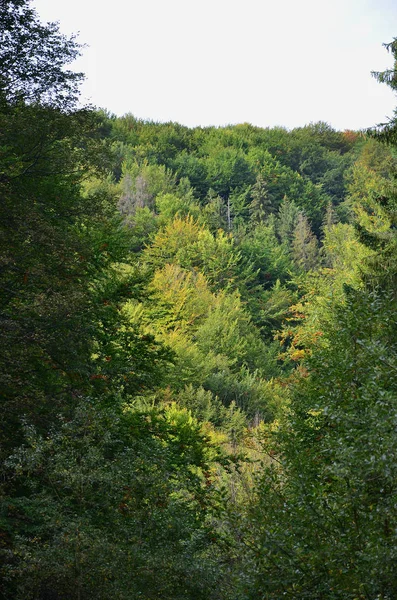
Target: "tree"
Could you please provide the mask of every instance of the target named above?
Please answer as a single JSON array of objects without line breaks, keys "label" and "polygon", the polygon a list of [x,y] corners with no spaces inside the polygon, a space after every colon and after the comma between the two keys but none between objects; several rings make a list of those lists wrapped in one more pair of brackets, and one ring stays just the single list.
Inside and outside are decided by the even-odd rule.
[{"label": "tree", "polygon": [[209,356],[218,354],[226,357],[228,365],[235,371],[245,366],[252,371],[263,372],[265,375],[269,367],[268,362],[268,356],[269,350],[264,344],[260,337],[259,332],[253,324],[248,313],[244,309],[240,297],[237,293],[231,294],[220,293],[213,304],[206,319],[198,329],[196,334],[197,344],[204,356]]},{"label": "tree", "polygon": [[[115,264],[122,261],[128,252],[128,234],[122,231],[113,198],[92,193],[88,202],[84,196],[81,183],[87,176],[105,171],[107,156],[97,138],[98,117],[89,110],[73,110],[74,95],[66,92],[77,83],[74,76],[57,79],[45,61],[53,61],[55,72],[65,57],[73,56],[76,50],[74,41],[67,42],[53,26],[42,26],[25,2],[7,2],[1,20],[7,48],[18,48],[31,29],[32,41],[16,60],[14,77],[9,62],[3,80],[5,90],[0,108],[0,145],[3,152],[2,170],[0,174],[1,207],[0,252],[2,298],[0,308],[1,332],[1,394],[5,412],[2,424],[2,443],[7,447],[18,443],[21,417],[26,414],[39,427],[47,427],[53,415],[69,409],[80,394],[118,387],[121,377],[125,385],[134,378],[137,385],[145,371],[146,350],[154,349],[154,363],[160,357],[152,338],[144,339],[136,329],[125,327],[120,310],[121,299],[129,294],[134,284],[129,274],[125,276]],[[142,351],[142,361],[137,371],[132,364]],[[38,90],[34,99],[25,95],[25,89]],[[42,37],[51,46],[49,52],[39,43]],[[35,70],[38,63],[44,70]],[[124,351],[119,349],[123,339]]]},{"label": "tree", "polygon": [[267,183],[263,176],[259,174],[254,185],[251,190],[251,196],[252,200],[250,206],[250,213],[251,219],[255,222],[260,223],[266,220],[269,215],[274,213],[274,208],[272,204],[272,199],[269,193]]},{"label": "tree", "polygon": [[30,8],[30,0],[1,0],[0,23],[0,84],[1,104],[15,104],[19,102],[52,106],[65,110],[73,109],[78,97],[78,87],[84,75],[64,69],[65,65],[73,62],[80,53],[81,46],[74,37],[67,38],[59,32],[58,24],[54,23],[41,24],[34,9]]},{"label": "tree", "polygon": [[[394,91],[397,91],[397,69],[396,65],[397,57],[397,38],[394,38],[392,42],[384,45],[388,52],[392,54],[394,62],[393,68],[380,72],[372,72],[373,76],[381,83],[384,83]],[[395,108],[394,113],[394,117],[390,119],[388,123],[381,124],[368,132],[373,135],[378,139],[388,144],[397,145],[397,111]]]},{"label": "tree", "polygon": [[12,537],[12,544],[7,548],[2,547],[0,574],[3,592],[16,600],[33,600],[39,598],[62,598],[81,600],[92,598],[125,600],[140,597],[146,600],[155,598],[205,600],[210,589],[217,599],[221,598],[222,579],[213,523],[207,518],[208,513],[215,512],[217,500],[214,488],[208,481],[214,462],[227,463],[219,447],[202,433],[200,424],[186,411],[173,406],[166,409],[139,410],[128,407],[122,411],[115,407],[100,410],[93,399],[84,399],[67,419],[61,416],[44,437],[29,424],[24,427],[24,444],[6,460],[7,473],[17,491],[12,497],[2,496],[0,503],[0,521],[3,539]]},{"label": "tree", "polygon": [[306,271],[314,269],[318,264],[318,244],[316,238],[312,232],[308,221],[305,215],[301,212],[298,217],[296,226],[294,232],[293,243],[292,241],[293,257],[296,265]]},{"label": "tree", "polygon": [[156,271],[152,280],[149,285],[149,290],[153,307],[148,313],[149,322],[155,319],[157,331],[175,329],[193,333],[207,315],[210,308],[215,302],[215,298],[209,289],[208,283],[202,273],[184,270],[178,264],[166,264],[163,269]]},{"label": "tree", "polygon": [[276,226],[278,235],[282,243],[286,244],[287,246],[291,246],[294,232],[300,211],[294,201],[290,201],[287,196],[284,196],[279,209],[277,217]]},{"label": "tree", "polygon": [[240,188],[245,185],[253,183],[255,180],[248,161],[243,152],[232,148],[218,148],[214,149],[208,157],[205,162],[207,173],[207,179],[210,186],[214,190],[224,198],[228,197],[232,189],[236,188]]},{"label": "tree", "polygon": [[[252,502],[247,521],[240,520],[239,539],[243,539],[250,555],[245,566],[250,585],[246,598],[320,598],[336,600],[352,600],[368,598],[391,599],[397,595],[396,561],[397,557],[396,529],[397,523],[397,472],[395,468],[397,448],[395,399],[397,391],[396,312],[397,307],[396,284],[397,264],[396,195],[394,186],[390,184],[387,195],[383,187],[377,201],[385,219],[381,229],[358,224],[359,240],[366,246],[360,286],[345,285],[343,297],[333,310],[320,316],[321,342],[313,343],[311,353],[295,376],[289,409],[276,433],[268,435],[265,444],[269,459],[258,481],[258,499]],[[332,236],[346,235],[346,225],[339,225],[326,232],[326,243],[332,242]],[[248,533],[259,523],[255,534]]]},{"label": "tree", "polygon": [[397,594],[397,580],[395,575],[396,543],[394,532],[397,523],[396,502],[397,473],[395,469],[397,446],[394,423],[397,385],[396,355],[392,319],[396,306],[395,292],[379,290],[362,292],[352,290],[347,296],[345,305],[336,310],[333,322],[324,327],[322,340],[305,363],[306,375],[300,378],[294,388],[288,416],[272,440],[268,437],[265,448],[274,460],[265,466],[258,485],[259,502],[252,501],[248,529],[241,533],[254,565],[246,565],[248,579],[252,575],[253,586],[248,597],[285,598],[330,598],[335,599],[375,598],[390,599]]}]

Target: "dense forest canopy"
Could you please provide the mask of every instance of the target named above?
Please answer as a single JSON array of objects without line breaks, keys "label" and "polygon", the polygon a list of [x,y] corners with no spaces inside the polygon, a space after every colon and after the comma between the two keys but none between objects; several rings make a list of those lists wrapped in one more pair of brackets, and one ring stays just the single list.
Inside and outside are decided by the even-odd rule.
[{"label": "dense forest canopy", "polygon": [[[62,36],[57,24],[42,24],[27,0],[2,0],[0,19],[0,183],[1,365],[0,595],[7,600],[117,599],[122,600],[251,600],[262,599],[391,600],[397,596],[397,295],[396,119],[369,132],[337,131],[322,122],[291,130],[240,125],[188,128],[175,123],[156,123],[77,106],[80,75],[65,68],[82,50],[76,39]],[[376,74],[377,79],[396,90],[397,71]],[[397,40],[386,46],[397,60]]]}]

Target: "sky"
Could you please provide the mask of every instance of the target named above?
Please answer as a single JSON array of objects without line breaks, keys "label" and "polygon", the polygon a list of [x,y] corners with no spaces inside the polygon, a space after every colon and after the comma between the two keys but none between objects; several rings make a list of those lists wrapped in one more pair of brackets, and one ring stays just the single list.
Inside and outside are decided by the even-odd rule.
[{"label": "sky", "polygon": [[100,2],[95,0],[32,0],[42,21],[59,21],[61,31],[67,34],[79,32],[79,40],[88,45],[74,67],[87,75],[82,90],[83,99],[116,115],[131,113],[138,118],[163,122],[175,121],[188,126],[224,125],[248,122],[261,127],[283,126],[289,128],[303,126],[311,122],[324,121],[336,129],[361,129],[383,122],[392,116],[397,99],[389,88],[376,82],[370,72],[392,67],[391,57],[382,45],[397,36],[397,4],[395,0],[203,0],[118,0]]}]

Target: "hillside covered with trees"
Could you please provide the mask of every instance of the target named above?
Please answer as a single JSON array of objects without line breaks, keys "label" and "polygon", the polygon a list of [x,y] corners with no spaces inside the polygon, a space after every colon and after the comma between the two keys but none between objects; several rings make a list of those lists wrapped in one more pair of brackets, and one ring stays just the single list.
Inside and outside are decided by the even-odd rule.
[{"label": "hillside covered with trees", "polygon": [[[81,76],[67,67],[82,51],[76,39],[62,36],[57,24],[43,24],[27,0],[3,0],[0,18],[0,344],[0,391],[2,414],[0,425],[0,598],[7,600],[299,600],[393,600],[397,595],[397,120],[366,132],[336,131],[323,121],[295,129],[256,127],[250,124],[189,128],[178,124],[142,121],[129,114],[122,117],[78,104]],[[379,81],[397,90],[396,70],[375,74]],[[397,60],[397,39],[386,47]]]}]

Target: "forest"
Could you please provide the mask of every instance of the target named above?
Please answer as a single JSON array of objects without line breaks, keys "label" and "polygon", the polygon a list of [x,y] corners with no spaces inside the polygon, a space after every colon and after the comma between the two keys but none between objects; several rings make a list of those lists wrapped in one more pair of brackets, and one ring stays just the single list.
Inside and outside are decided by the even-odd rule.
[{"label": "forest", "polygon": [[[11,600],[396,600],[397,586],[397,117],[368,131],[336,131],[324,121],[293,129],[257,127],[249,124],[189,128],[173,122],[157,123],[79,105],[79,86],[84,76],[68,68],[83,49],[75,37],[64,36],[56,23],[42,23],[29,0],[2,0],[0,18],[0,395],[0,599]],[[397,90],[397,69],[374,74],[379,83]],[[397,60],[397,37],[385,48]]]}]

